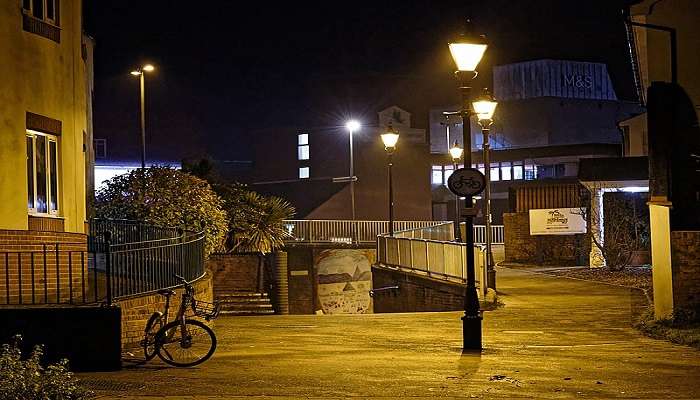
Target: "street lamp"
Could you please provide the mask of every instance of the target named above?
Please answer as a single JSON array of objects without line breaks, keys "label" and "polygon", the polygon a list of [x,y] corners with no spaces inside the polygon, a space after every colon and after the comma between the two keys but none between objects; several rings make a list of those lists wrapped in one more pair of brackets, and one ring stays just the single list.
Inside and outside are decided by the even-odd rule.
[{"label": "street lamp", "polygon": [[[471,159],[470,90],[470,82],[477,75],[476,68],[487,47],[483,36],[476,36],[471,31],[470,21],[468,19],[465,32],[458,38],[449,44],[449,49],[457,68],[455,74],[459,81],[461,97],[461,113],[463,124],[464,166],[469,169],[472,164]],[[463,352],[482,349],[481,330],[482,319],[475,282],[474,249],[474,241],[473,222],[474,214],[472,197],[468,195],[465,199],[465,219],[467,283],[465,295],[465,313],[462,318],[463,324]]]},{"label": "street lamp", "polygon": [[141,167],[145,168],[146,151],[145,144],[145,73],[154,71],[155,67],[150,64],[146,64],[139,69],[130,72],[131,75],[140,77],[140,113],[141,135],[141,145],[142,149],[141,160]]},{"label": "street lamp", "polygon": [[482,129],[483,141],[483,147],[482,145],[485,177],[484,213],[486,233],[486,253],[487,275],[487,286],[492,289],[496,289],[495,277],[495,273],[491,242],[491,221],[490,188],[490,161],[489,152],[490,148],[489,133],[493,120],[493,115],[498,104],[489,93],[487,89],[484,89],[484,93],[472,103],[473,108]]},{"label": "street lamp", "polygon": [[[354,168],[353,138],[354,132],[360,129],[361,125],[359,121],[353,119],[348,121],[347,121],[345,125],[349,132],[349,175],[350,183],[351,205],[352,221],[355,221],[356,217],[355,202],[354,180],[355,182]],[[353,241],[357,241],[356,240],[355,236],[353,232]],[[353,227],[354,227],[354,222],[352,223]]]},{"label": "street lamp", "polygon": [[[448,150],[451,156],[453,161],[454,170],[455,172],[458,168],[459,161],[463,153],[463,149],[459,145],[457,141],[455,141],[453,146]],[[461,241],[461,237],[459,215],[459,196],[455,194],[455,238],[457,241]]]},{"label": "street lamp", "polygon": [[396,148],[396,145],[399,138],[399,133],[392,126],[390,122],[385,133],[381,135],[388,158],[388,172],[389,208],[389,232],[390,236],[394,237],[394,215],[393,192],[393,179],[392,174],[393,158],[393,154]]}]

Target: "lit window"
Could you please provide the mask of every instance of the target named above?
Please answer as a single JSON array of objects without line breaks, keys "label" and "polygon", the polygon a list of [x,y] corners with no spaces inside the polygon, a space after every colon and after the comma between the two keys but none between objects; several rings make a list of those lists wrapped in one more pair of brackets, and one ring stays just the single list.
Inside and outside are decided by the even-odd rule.
[{"label": "lit window", "polygon": [[307,145],[300,145],[302,146],[298,146],[298,160],[309,160],[309,146]]},{"label": "lit window", "polygon": [[447,182],[449,178],[452,174],[454,170],[454,167],[451,165],[444,167],[444,184],[447,184]]},{"label": "lit window", "polygon": [[483,174],[485,174],[484,164],[479,164],[474,167],[476,168]]},{"label": "lit window", "polygon": [[501,165],[501,179],[504,180],[511,180],[511,162],[502,162]]},{"label": "lit window", "polygon": [[493,181],[498,181],[500,180],[499,171],[499,167],[497,166],[491,166],[490,171],[490,180]]},{"label": "lit window", "polygon": [[524,171],[524,176],[525,180],[532,180],[537,179],[536,169],[535,165],[531,164],[525,164]]},{"label": "lit window", "polygon": [[308,134],[299,134],[298,137],[298,145],[307,145],[309,144],[308,139]]},{"label": "lit window", "polygon": [[523,178],[523,163],[521,162],[515,161],[517,162],[513,162],[513,179],[516,180],[522,180]]},{"label": "lit window", "polygon": [[444,182],[443,177],[442,166],[438,165],[433,165],[432,168],[432,174],[431,183],[434,185],[442,185]]},{"label": "lit window", "polygon": [[59,209],[58,198],[58,158],[57,137],[29,130],[27,130],[26,142],[27,160],[27,177],[28,199],[28,208],[31,213],[42,214],[57,214]]},{"label": "lit window", "polygon": [[308,167],[300,167],[299,170],[299,178],[301,179],[305,179],[309,178],[310,174],[310,168]]}]

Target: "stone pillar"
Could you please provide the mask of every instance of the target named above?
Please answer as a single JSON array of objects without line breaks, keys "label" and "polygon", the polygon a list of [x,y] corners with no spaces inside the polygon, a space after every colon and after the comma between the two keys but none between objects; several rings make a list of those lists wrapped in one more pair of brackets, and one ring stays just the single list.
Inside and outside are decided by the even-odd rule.
[{"label": "stone pillar", "polygon": [[278,306],[278,313],[284,315],[289,315],[289,294],[288,273],[288,259],[287,252],[283,251],[279,251],[275,253],[274,261],[275,263],[275,287]]},{"label": "stone pillar", "polygon": [[663,319],[671,317],[674,309],[673,276],[672,269],[671,246],[670,213],[670,203],[662,201],[649,201],[650,219],[651,250],[652,266],[652,274],[654,305],[654,313],[656,319]]},{"label": "stone pillar", "polygon": [[591,248],[589,256],[589,266],[593,268],[605,267],[606,263],[601,250],[596,246],[595,241],[599,243],[604,243],[603,191],[600,187],[587,187],[591,193],[590,219],[591,229]]}]

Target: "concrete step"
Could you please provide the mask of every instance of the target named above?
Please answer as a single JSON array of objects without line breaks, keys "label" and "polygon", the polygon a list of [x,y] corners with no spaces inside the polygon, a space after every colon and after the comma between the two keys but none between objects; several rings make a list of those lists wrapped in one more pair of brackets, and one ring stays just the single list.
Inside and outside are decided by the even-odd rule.
[{"label": "concrete step", "polygon": [[221,294],[215,296],[216,300],[221,303],[221,314],[226,315],[265,315],[274,314],[274,310],[267,293],[241,292],[235,292],[231,293]]}]

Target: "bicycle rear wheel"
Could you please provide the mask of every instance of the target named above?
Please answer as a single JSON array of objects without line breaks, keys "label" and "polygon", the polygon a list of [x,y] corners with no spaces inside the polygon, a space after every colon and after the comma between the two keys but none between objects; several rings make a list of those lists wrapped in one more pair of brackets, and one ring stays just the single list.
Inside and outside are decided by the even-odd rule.
[{"label": "bicycle rear wheel", "polygon": [[216,337],[213,331],[203,323],[197,320],[186,320],[184,330],[178,320],[169,323],[160,329],[156,335],[156,352],[159,358],[168,364],[179,367],[188,367],[197,365],[209,359],[215,351],[217,343]]},{"label": "bicycle rear wheel", "polygon": [[145,360],[148,361],[156,356],[156,342],[155,340],[157,332],[162,328],[164,320],[163,318],[163,314],[159,312],[154,312],[150,317],[146,325],[144,332],[144,338],[141,343],[142,347],[143,347]]}]

